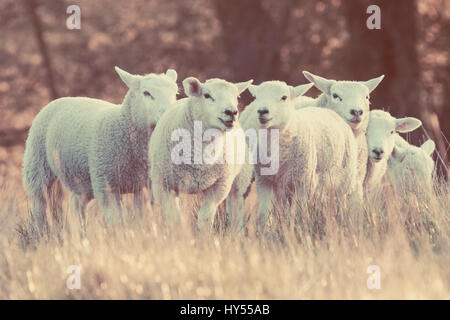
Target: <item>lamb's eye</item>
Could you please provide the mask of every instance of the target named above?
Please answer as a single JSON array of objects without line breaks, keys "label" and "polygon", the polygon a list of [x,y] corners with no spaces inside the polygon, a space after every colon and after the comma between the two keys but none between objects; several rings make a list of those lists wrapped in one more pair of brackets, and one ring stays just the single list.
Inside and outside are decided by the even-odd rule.
[{"label": "lamb's eye", "polygon": [[334,93],[333,96],[334,99],[340,99],[338,100],[342,101],[342,99],[338,94]]},{"label": "lamb's eye", "polygon": [[151,92],[145,91],[144,90],[144,94],[143,92],[144,96],[148,97],[152,97],[153,96],[149,93]]},{"label": "lamb's eye", "polygon": [[368,96],[366,96],[366,98],[368,101],[370,97]]},{"label": "lamb's eye", "polygon": [[287,96],[282,96],[281,99],[282,101],[286,101],[287,100]]},{"label": "lamb's eye", "polygon": [[205,95],[204,93],[204,98],[207,99],[211,99],[212,98],[210,94],[206,93]]},{"label": "lamb's eye", "polygon": [[394,131],[391,131],[391,135],[394,134]]}]

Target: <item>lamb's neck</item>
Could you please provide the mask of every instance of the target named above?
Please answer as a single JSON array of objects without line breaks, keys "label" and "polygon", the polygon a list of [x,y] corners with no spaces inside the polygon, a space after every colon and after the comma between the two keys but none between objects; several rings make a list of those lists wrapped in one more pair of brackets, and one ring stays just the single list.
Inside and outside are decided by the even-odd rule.
[{"label": "lamb's neck", "polygon": [[409,147],[409,142],[408,142],[401,136],[397,133],[395,135],[395,146],[402,147],[400,148],[405,148]]},{"label": "lamb's neck", "polygon": [[278,129],[280,133],[280,135],[291,135],[291,131],[297,131],[297,129],[300,123],[306,119],[300,118],[302,117],[297,117],[296,110],[292,109],[290,114],[291,115],[287,116],[282,126],[276,127],[271,128],[274,129]]},{"label": "lamb's neck", "polygon": [[121,111],[121,116],[125,121],[129,130],[135,132],[139,134],[148,134],[155,126],[148,123],[148,115],[145,106],[136,105],[137,98],[133,92],[129,91],[122,102]]},{"label": "lamb's neck", "polygon": [[191,98],[190,97],[186,105],[186,113],[184,119],[186,123],[186,129],[189,130],[190,133],[193,134],[194,127],[194,123],[196,118],[194,100],[193,102]]},{"label": "lamb's neck", "polygon": [[148,117],[144,106],[135,105],[136,98],[134,93],[129,91],[125,97],[121,107],[120,117],[120,121],[125,127],[126,138],[129,139],[129,145],[131,149],[131,152],[135,153],[138,158],[142,158],[141,153],[145,151],[145,146],[147,146],[151,133],[155,126],[148,123]]},{"label": "lamb's neck", "polygon": [[387,159],[382,159],[379,163],[375,163],[369,160],[367,162],[367,168],[366,172],[365,185],[371,188],[381,183],[381,181],[384,176],[387,169]]},{"label": "lamb's neck", "polygon": [[327,96],[323,93],[321,93],[315,100],[315,106],[317,107],[321,107],[325,108],[327,107],[328,101]]},{"label": "lamb's neck", "polygon": [[366,117],[364,121],[360,127],[357,129],[353,129],[352,127],[352,131],[355,137],[358,138],[366,139],[365,135],[367,130],[369,119],[369,117]]}]

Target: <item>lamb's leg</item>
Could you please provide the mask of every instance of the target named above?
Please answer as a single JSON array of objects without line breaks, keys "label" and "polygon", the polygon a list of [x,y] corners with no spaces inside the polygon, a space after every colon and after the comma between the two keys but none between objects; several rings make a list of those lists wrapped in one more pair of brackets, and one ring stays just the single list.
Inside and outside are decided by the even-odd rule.
[{"label": "lamb's leg", "polygon": [[162,183],[161,183],[159,178],[154,178],[156,179],[152,179],[151,190],[154,199],[157,205],[159,205],[163,210],[166,217],[168,221],[175,219],[178,220],[180,212],[178,195],[175,191],[171,190],[165,190]]},{"label": "lamb's leg", "polygon": [[116,192],[108,192],[104,191],[102,192],[98,192],[94,191],[94,194],[99,206],[103,211],[105,215],[107,223],[111,226],[118,221],[123,223],[123,219],[120,200],[120,194]]},{"label": "lamb's leg", "polygon": [[[49,232],[49,227],[46,210],[48,202],[50,202],[50,208],[52,213],[53,221],[56,225],[57,230],[60,231],[62,224],[61,218],[60,216],[62,212],[62,186],[54,179],[53,181],[49,182],[47,186],[42,187],[42,191],[37,192],[31,197],[30,226],[32,231],[38,238]],[[52,186],[57,182],[55,194],[53,192]]]},{"label": "lamb's leg", "polygon": [[168,221],[174,221],[172,220],[178,221],[180,218],[180,209],[179,198],[176,192],[172,190],[170,190],[162,193],[162,207]]},{"label": "lamb's leg", "polygon": [[69,201],[70,205],[70,211],[71,209],[73,215],[79,218],[81,233],[83,236],[86,232],[86,226],[87,226],[85,213],[86,207],[89,202],[92,198],[92,197],[87,194],[78,195],[72,192],[70,195]]},{"label": "lamb's leg", "polygon": [[[197,224],[199,229],[202,230],[211,228],[213,221],[214,216],[217,209],[221,201],[217,201],[217,198],[213,195],[211,195],[207,193],[205,193],[205,199],[204,199],[201,207],[198,213],[198,217]],[[224,200],[223,198],[222,201]]]},{"label": "lamb's leg", "polygon": [[256,182],[256,190],[258,198],[258,209],[257,228],[257,232],[260,233],[263,231],[268,217],[273,208],[274,195],[273,188],[270,186]]},{"label": "lamb's leg", "polygon": [[43,192],[31,197],[30,220],[30,228],[33,234],[37,237],[42,237],[46,233],[47,233],[49,228],[47,219],[46,212],[47,203]]},{"label": "lamb's leg", "polygon": [[198,213],[197,222],[198,228],[201,230],[212,227],[214,221],[214,217],[218,207],[222,201],[224,201],[230,191],[231,187],[231,183],[228,176],[225,179],[217,181],[213,186],[209,188],[203,193],[204,195],[202,205]]},{"label": "lamb's leg", "polygon": [[244,222],[244,214],[245,204],[244,195],[239,193],[234,190],[232,190],[226,199],[226,208],[228,219],[231,229],[241,230],[243,226]]},{"label": "lamb's leg", "polygon": [[154,198],[151,185],[152,187],[151,181],[150,181],[147,187],[147,191],[149,202],[150,200],[150,205],[153,206],[155,201]]},{"label": "lamb's leg", "polygon": [[62,207],[63,189],[61,184],[59,181],[55,180],[49,188],[48,191],[48,199],[50,203],[50,208],[52,215],[52,219],[55,227],[58,232],[61,232],[63,228],[63,224],[64,220]]},{"label": "lamb's leg", "polygon": [[46,215],[48,192],[50,187],[57,178],[51,170],[46,158],[45,147],[45,139],[43,135],[38,134],[31,132],[27,142],[23,160],[23,168],[22,172],[23,176],[23,184],[25,192],[31,200],[30,216],[30,229],[35,236],[39,237],[48,231],[48,223]]},{"label": "lamb's leg", "polygon": [[133,199],[135,210],[136,211],[137,211],[139,217],[142,218],[143,216],[143,189],[136,191],[133,194]]}]

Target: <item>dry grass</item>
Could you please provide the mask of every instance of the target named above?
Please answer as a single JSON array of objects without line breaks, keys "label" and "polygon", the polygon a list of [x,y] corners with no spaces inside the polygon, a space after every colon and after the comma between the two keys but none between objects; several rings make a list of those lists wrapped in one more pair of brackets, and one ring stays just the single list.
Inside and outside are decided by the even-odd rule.
[{"label": "dry grass", "polygon": [[[254,235],[252,218],[248,224],[248,232],[234,233],[220,229],[212,235],[199,234],[179,225],[166,225],[157,210],[151,211],[143,218],[135,218],[130,199],[125,199],[127,222],[124,226],[105,227],[102,216],[93,201],[88,208],[88,228],[85,237],[81,238],[76,225],[77,217],[69,214],[62,231],[52,228],[48,238],[37,242],[29,238],[27,221],[28,203],[23,193],[18,175],[8,170],[0,170],[0,298],[5,299],[82,299],[86,298],[101,299],[205,299],[446,299],[450,299],[449,236],[450,189],[447,183],[438,184],[438,197],[426,202],[421,195],[377,197],[368,208],[347,208],[344,200],[326,204],[310,203],[305,207],[299,202],[295,211],[302,212],[301,216],[292,215],[291,223],[287,225],[283,209],[278,209],[266,233],[259,238]],[[71,265],[81,265],[81,290],[66,289],[67,268]],[[378,265],[381,271],[381,290],[369,290],[365,284],[369,276],[366,272],[369,265]],[[253,190],[248,201],[247,212],[255,214],[256,198]],[[65,199],[63,214],[68,215],[68,205]]]}]

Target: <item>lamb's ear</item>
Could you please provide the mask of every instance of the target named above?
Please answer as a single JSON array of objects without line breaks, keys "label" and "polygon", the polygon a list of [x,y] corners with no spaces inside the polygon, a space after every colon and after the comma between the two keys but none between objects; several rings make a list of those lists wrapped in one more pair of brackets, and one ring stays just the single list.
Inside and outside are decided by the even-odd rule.
[{"label": "lamb's ear", "polygon": [[257,90],[258,86],[256,85],[250,85],[248,88],[248,90],[253,97],[256,98]]},{"label": "lamb's ear", "polygon": [[183,86],[185,93],[187,96],[191,96],[200,97],[202,94],[202,85],[200,81],[197,78],[193,77],[189,77],[183,80]]},{"label": "lamb's ear", "polygon": [[294,87],[290,86],[291,96],[293,98],[304,95],[314,84],[312,83],[307,83],[309,84],[305,84]]},{"label": "lamb's ear", "polygon": [[330,94],[330,90],[331,86],[335,83],[335,80],[330,80],[313,74],[307,71],[303,71],[303,74],[307,80],[314,84],[319,90],[326,94]]},{"label": "lamb's ear", "polygon": [[166,75],[170,78],[175,82],[176,82],[177,78],[177,74],[176,70],[172,69],[168,69],[166,72]]},{"label": "lamb's ear", "polygon": [[384,75],[379,76],[381,77],[374,78],[364,82],[362,83],[367,86],[369,90],[369,92],[372,92],[379,84],[384,78]]},{"label": "lamb's ear", "polygon": [[115,65],[115,70],[118,74],[122,80],[127,86],[130,89],[135,89],[138,87],[139,81],[138,76],[131,74],[123,70],[116,66]]},{"label": "lamb's ear", "polygon": [[424,150],[428,155],[431,155],[435,150],[435,146],[436,148],[435,142],[432,140],[430,139],[428,140],[422,144],[420,148]]},{"label": "lamb's ear", "polygon": [[238,89],[239,94],[240,94],[248,88],[252,84],[253,80],[252,78],[251,80],[244,82],[235,83],[235,84]]},{"label": "lamb's ear", "polygon": [[402,133],[410,132],[414,130],[422,125],[422,122],[418,119],[412,117],[409,117],[405,118],[395,119],[396,129],[396,131]]}]

